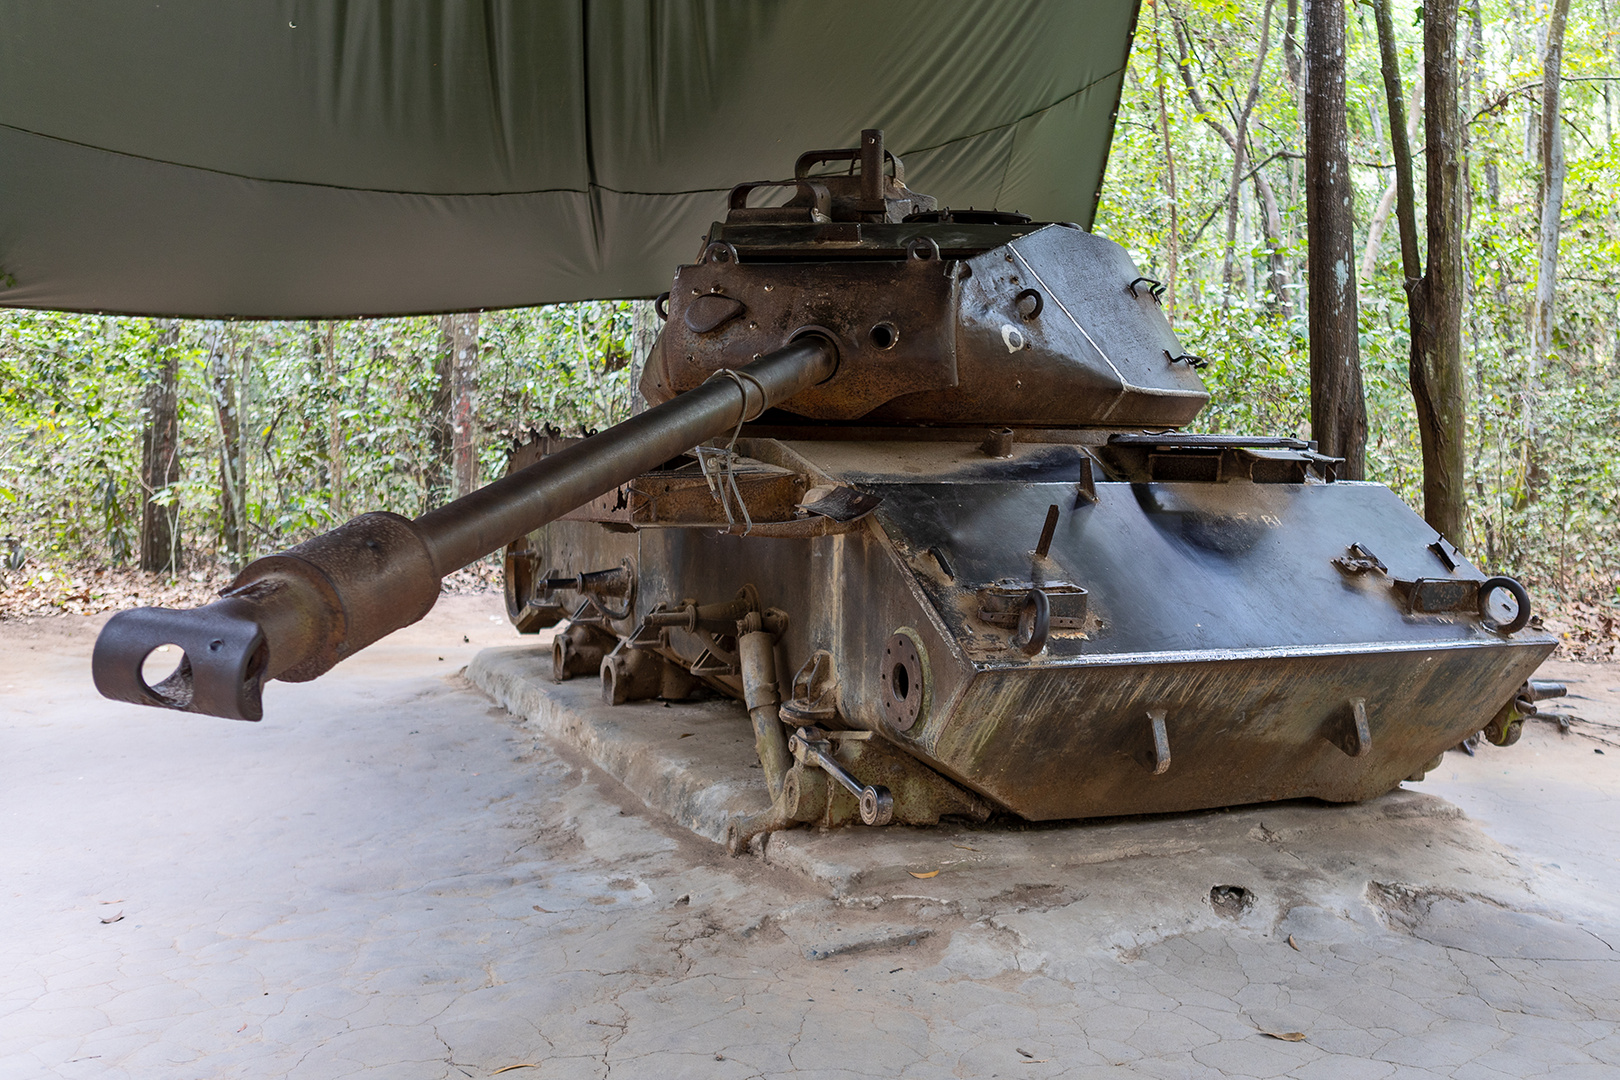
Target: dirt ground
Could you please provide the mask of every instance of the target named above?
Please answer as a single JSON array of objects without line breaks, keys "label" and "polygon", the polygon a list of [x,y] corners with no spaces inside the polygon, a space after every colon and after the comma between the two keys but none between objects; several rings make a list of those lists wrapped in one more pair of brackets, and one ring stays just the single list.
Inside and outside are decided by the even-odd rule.
[{"label": "dirt ground", "polygon": [[[1426,782],[1358,808],[1295,804],[1028,831],[952,828],[901,839],[859,829],[815,839],[824,857],[870,855],[876,844],[904,844],[906,866],[868,896],[835,898],[786,866],[733,858],[654,815],[579,756],[547,741],[475,692],[456,674],[480,647],[517,641],[489,593],[446,598],[429,618],[311,684],[271,686],[263,723],[248,725],[107,703],[90,688],[87,656],[102,616],[64,616],[0,623],[0,1077],[8,1077],[682,1077],[1604,1077],[1620,1074],[1620,680],[1620,664],[1554,664],[1573,692],[1515,748],[1450,754]],[[1000,846],[1017,857],[979,874],[963,853]]]}]

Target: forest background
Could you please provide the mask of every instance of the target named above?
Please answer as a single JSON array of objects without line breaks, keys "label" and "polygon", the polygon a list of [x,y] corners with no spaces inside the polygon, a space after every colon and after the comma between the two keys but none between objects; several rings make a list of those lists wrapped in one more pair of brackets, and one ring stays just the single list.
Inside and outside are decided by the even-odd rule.
[{"label": "forest background", "polygon": [[[321,322],[219,322],[0,310],[0,614],[94,610],[215,587],[237,566],[377,507],[413,516],[502,471],[509,448],[531,428],[600,429],[630,414],[635,362],[652,338],[651,304],[621,300],[459,315]],[[1620,41],[1612,0],[1568,0],[1559,108],[1566,159],[1552,348],[1534,348],[1534,296],[1544,179],[1540,153],[1544,54],[1553,5],[1509,0],[1464,0],[1459,39],[1466,211],[1464,361],[1467,371],[1468,535],[1451,538],[1487,571],[1520,577],[1538,596],[1578,654],[1615,656],[1620,594]],[[1166,283],[1165,306],[1188,352],[1203,356],[1211,402],[1195,427],[1215,432],[1310,434],[1300,0],[1158,0],[1143,4],[1094,230],[1129,248],[1144,273]],[[1422,463],[1408,372],[1409,335],[1394,207],[1392,146],[1372,8],[1347,6],[1348,117],[1359,261],[1360,343],[1369,426],[1367,472],[1421,509]],[[1402,0],[1392,5],[1422,202],[1421,6]],[[156,578],[129,573],[143,549]]]}]

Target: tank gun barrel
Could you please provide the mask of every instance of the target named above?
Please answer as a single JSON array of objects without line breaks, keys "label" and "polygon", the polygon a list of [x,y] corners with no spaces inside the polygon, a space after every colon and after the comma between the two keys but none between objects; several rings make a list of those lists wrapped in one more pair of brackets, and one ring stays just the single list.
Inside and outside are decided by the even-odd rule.
[{"label": "tank gun barrel", "polygon": [[[148,608],[120,612],[107,622],[93,649],[93,676],[99,692],[111,699],[247,720],[262,717],[262,686],[267,680],[309,681],[378,639],[423,617],[435,603],[442,578],[709,439],[730,433],[743,422],[831,377],[837,365],[837,348],[825,337],[813,332],[592,437],[583,440],[414,520],[390,513],[368,513],[283,553],[263,557],[246,567],[214,603],[192,610]],[[179,645],[183,657],[170,677],[149,686],[141,670],[146,656],[163,644]]]}]

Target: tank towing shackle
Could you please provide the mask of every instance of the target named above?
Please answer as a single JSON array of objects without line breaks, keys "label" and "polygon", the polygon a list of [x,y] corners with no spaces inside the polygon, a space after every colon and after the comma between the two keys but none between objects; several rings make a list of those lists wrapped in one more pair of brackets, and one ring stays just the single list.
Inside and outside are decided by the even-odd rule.
[{"label": "tank towing shackle", "polygon": [[[707,440],[734,434],[742,423],[830,378],[837,368],[838,351],[830,339],[812,331],[737,370],[734,376],[714,379],[413,520],[391,513],[367,513],[293,548],[252,562],[213,603],[191,610],[144,608],[116,613],[103,628],[93,649],[92,670],[97,690],[111,699],[245,720],[262,718],[262,687],[267,680],[308,681],[346,657],[426,615],[437,599],[442,578]],[[180,646],[183,656],[173,675],[149,686],[141,671],[146,656],[166,643]]]}]

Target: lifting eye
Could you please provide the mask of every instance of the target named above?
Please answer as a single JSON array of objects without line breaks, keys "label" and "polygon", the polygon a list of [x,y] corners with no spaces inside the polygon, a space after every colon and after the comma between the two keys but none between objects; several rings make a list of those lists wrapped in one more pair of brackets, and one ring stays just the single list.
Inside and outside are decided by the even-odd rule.
[{"label": "lifting eye", "polygon": [[1040,315],[1044,306],[1044,299],[1040,292],[1032,288],[1023,290],[1016,295],[1014,303],[1023,321],[1032,321]]}]

